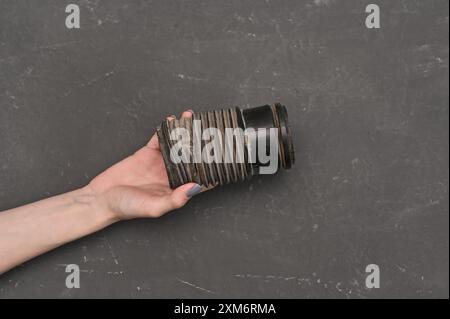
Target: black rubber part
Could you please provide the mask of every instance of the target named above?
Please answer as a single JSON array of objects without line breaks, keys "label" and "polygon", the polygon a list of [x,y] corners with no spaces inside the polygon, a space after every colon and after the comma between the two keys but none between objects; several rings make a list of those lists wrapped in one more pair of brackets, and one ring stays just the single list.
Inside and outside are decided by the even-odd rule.
[{"label": "black rubber part", "polygon": [[[171,120],[164,120],[157,129],[158,138],[168,177],[170,187],[175,188],[186,183],[193,182],[207,187],[244,181],[259,173],[260,167],[265,165],[257,161],[252,164],[248,153],[250,148],[259,145],[257,140],[252,141],[242,135],[233,138],[234,144],[239,137],[244,147],[244,163],[237,163],[237,156],[235,151],[232,163],[203,163],[178,163],[173,163],[170,156],[171,147],[177,142],[170,140],[170,130],[180,127],[186,128],[190,135],[190,144],[185,146],[192,150],[193,124],[192,120],[201,120],[202,133],[205,128],[218,128],[223,133],[226,128],[240,128],[244,130],[251,128],[260,131],[261,135],[255,135],[255,139],[266,138],[266,155],[270,150],[270,128],[278,128],[278,141],[279,166],[288,169],[295,163],[295,155],[286,107],[277,103],[273,105],[266,105],[242,110],[238,107],[194,114],[191,119]],[[231,147],[223,135],[221,146],[222,152]],[[205,144],[201,138],[201,151]]]}]

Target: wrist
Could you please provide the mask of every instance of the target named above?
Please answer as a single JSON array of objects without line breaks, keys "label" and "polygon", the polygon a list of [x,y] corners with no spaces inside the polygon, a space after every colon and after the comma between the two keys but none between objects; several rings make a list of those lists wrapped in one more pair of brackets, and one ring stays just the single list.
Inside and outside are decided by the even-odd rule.
[{"label": "wrist", "polygon": [[110,209],[107,202],[102,195],[95,191],[93,187],[89,184],[79,189],[77,194],[75,194],[74,201],[79,203],[83,203],[89,205],[89,208],[92,212],[93,216],[97,217],[101,222],[107,225],[114,223],[120,220],[120,216]]}]

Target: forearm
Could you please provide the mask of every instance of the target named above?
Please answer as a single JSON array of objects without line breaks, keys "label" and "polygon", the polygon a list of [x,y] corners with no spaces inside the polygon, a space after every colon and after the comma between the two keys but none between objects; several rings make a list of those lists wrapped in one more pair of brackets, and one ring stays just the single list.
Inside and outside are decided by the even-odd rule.
[{"label": "forearm", "polygon": [[116,220],[115,216],[106,209],[88,187],[73,191],[20,207],[5,211],[0,213],[0,274],[23,262],[66,243],[79,238],[108,226]]}]

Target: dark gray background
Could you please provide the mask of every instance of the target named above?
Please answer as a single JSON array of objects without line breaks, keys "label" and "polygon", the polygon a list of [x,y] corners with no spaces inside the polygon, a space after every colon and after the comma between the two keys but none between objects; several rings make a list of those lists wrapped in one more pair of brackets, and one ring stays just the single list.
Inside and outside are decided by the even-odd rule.
[{"label": "dark gray background", "polygon": [[[224,187],[194,198],[185,208],[156,220],[137,220],[120,223],[37,258],[0,277],[0,298],[23,297],[323,297],[335,298],[386,297],[449,297],[449,221],[448,182],[449,142],[448,53],[449,1],[335,1],[331,0],[285,1],[10,1],[0,0],[0,211],[83,186],[98,173],[142,146],[164,116],[190,108],[201,110],[238,105],[248,107],[280,101],[288,107],[298,160],[294,168],[276,175],[256,178],[248,183]],[[81,5],[81,30],[65,29],[65,6],[70,2]],[[65,288],[65,264],[78,263],[82,270],[80,290]],[[381,7],[381,30],[365,28],[365,5],[375,3]],[[372,262],[381,267],[381,289],[365,289],[365,267]]]}]

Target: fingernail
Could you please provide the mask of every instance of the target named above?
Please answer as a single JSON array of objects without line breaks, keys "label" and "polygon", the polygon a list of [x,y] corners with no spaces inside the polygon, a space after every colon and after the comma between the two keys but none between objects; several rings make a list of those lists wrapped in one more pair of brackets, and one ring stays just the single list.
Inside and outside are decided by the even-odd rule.
[{"label": "fingernail", "polygon": [[188,197],[192,197],[196,195],[202,191],[202,187],[200,185],[196,184],[190,188],[187,192],[186,194]]}]

